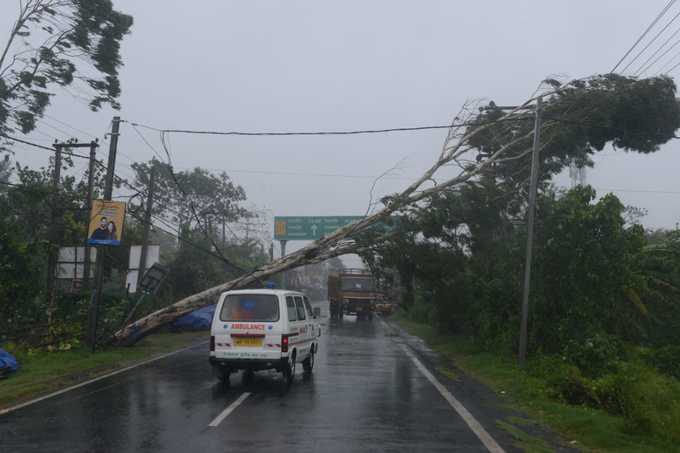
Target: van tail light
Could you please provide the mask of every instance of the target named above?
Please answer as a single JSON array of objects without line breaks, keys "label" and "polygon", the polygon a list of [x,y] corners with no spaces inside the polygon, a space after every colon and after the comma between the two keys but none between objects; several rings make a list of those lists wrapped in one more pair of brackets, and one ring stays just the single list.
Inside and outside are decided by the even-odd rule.
[{"label": "van tail light", "polygon": [[281,352],[288,352],[289,344],[289,337],[286,335],[282,335],[281,344]]},{"label": "van tail light", "polygon": [[210,339],[210,352],[214,352],[215,350],[215,336],[211,336]]}]

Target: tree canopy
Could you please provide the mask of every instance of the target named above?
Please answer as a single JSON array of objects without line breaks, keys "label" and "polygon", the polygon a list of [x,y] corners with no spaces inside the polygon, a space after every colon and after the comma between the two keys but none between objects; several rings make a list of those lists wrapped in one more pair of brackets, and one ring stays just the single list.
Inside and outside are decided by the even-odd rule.
[{"label": "tree canopy", "polygon": [[18,130],[24,133],[32,131],[50,103],[56,87],[78,91],[74,96],[84,96],[92,110],[97,110],[107,103],[116,109],[120,107],[118,100],[121,93],[119,70],[122,65],[120,49],[124,36],[129,33],[133,23],[132,17],[115,10],[111,0],[28,0],[19,3],[18,13],[7,40],[0,52],[0,133],[6,134]]}]

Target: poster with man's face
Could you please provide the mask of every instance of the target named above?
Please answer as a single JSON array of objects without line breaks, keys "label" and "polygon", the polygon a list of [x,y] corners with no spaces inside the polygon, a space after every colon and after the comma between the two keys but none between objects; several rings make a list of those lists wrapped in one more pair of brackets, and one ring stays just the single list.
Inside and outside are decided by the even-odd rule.
[{"label": "poster with man's face", "polygon": [[126,204],[123,202],[99,200],[93,200],[88,234],[88,245],[120,245],[122,237],[125,215]]}]

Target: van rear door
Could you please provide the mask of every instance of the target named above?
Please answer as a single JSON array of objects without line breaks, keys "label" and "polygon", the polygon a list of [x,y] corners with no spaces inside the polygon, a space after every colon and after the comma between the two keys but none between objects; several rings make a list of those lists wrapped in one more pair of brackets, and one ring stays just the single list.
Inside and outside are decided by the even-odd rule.
[{"label": "van rear door", "polygon": [[220,310],[216,315],[213,331],[215,338],[215,351],[217,357],[226,358],[277,358],[280,354],[280,338],[281,334],[280,321],[281,317],[278,296],[274,294],[258,294],[236,293],[226,295]]}]

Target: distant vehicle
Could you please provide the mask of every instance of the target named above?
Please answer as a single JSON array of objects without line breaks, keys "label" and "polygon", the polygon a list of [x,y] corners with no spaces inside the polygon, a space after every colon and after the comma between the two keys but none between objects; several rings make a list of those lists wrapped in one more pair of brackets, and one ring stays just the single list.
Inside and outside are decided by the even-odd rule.
[{"label": "distant vehicle", "polygon": [[328,296],[330,307],[331,319],[342,319],[345,314],[355,314],[358,319],[372,319],[376,304],[381,303],[384,299],[384,294],[377,290],[375,280],[370,272],[362,269],[346,269],[342,271],[329,274],[328,279]]},{"label": "distant vehicle", "polygon": [[222,294],[217,305],[211,326],[210,355],[209,360],[215,374],[225,385],[229,384],[230,374],[242,369],[246,371],[245,378],[251,378],[254,371],[260,370],[273,369],[283,374],[283,384],[290,387],[295,374],[297,364],[301,363],[305,373],[311,373],[318,350],[321,330],[317,315],[312,308],[309,299],[302,293],[293,291],[261,289],[229,291]]}]

